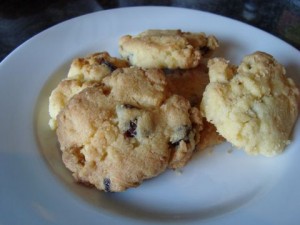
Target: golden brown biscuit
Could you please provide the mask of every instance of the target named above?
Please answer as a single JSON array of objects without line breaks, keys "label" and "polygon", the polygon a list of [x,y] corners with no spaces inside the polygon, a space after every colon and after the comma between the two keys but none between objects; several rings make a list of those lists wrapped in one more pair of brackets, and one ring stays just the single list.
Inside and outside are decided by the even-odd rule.
[{"label": "golden brown biscuit", "polygon": [[167,167],[175,169],[183,167],[189,160],[199,140],[202,119],[199,110],[191,107],[186,99],[177,95],[171,95],[167,92],[164,74],[158,70],[144,70],[136,68],[125,68],[114,71],[111,75],[104,78],[102,85],[86,88],[70,100],[67,105],[58,115],[58,123],[57,134],[63,155],[63,160],[67,168],[71,170],[76,180],[91,184],[104,191],[123,191],[128,188],[138,186],[143,180],[156,176],[164,171]]},{"label": "golden brown biscuit", "polygon": [[74,59],[70,67],[68,74],[68,78],[61,81],[58,85],[52,92],[49,99],[49,114],[50,116],[49,125],[51,129],[55,130],[57,126],[56,121],[56,117],[61,110],[63,109],[70,98],[81,91],[87,87],[95,85],[97,82],[101,82],[103,78],[111,74],[115,69],[120,68],[127,67],[128,63],[125,61],[111,56],[106,52],[100,52],[86,56],[88,57]]},{"label": "golden brown biscuit", "polygon": [[87,56],[83,58],[77,58],[73,60],[68,73],[67,77],[70,79],[74,79],[84,81],[100,81],[105,77],[111,74],[115,69],[120,68],[128,67],[129,65],[127,61],[110,56],[107,52],[98,52]]},{"label": "golden brown biscuit", "polygon": [[202,56],[207,56],[218,47],[218,40],[213,36],[207,36],[203,33],[195,33],[183,32],[180,30],[148,30],[136,36],[126,35],[120,38],[119,43],[119,51],[122,57],[128,59],[132,65],[145,68],[164,68],[173,69],[180,68],[182,69],[193,68],[199,65]]}]

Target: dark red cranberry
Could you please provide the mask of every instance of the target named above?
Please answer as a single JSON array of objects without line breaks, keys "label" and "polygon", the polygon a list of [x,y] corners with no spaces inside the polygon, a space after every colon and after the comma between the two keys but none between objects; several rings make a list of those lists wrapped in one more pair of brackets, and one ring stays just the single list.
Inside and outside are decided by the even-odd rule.
[{"label": "dark red cranberry", "polygon": [[108,61],[104,61],[106,60],[102,61],[102,65],[103,64],[109,68],[111,72],[112,72],[117,69],[117,67]]},{"label": "dark red cranberry", "polygon": [[104,178],[103,182],[104,186],[104,191],[106,192],[110,192],[111,191],[110,188],[111,182],[109,178]]},{"label": "dark red cranberry", "polygon": [[199,48],[199,49],[201,53],[201,55],[205,56],[206,55],[210,52],[210,48],[206,46],[203,46]]},{"label": "dark red cranberry", "polygon": [[129,129],[126,131],[125,131],[124,135],[127,137],[133,137],[137,135],[136,129],[137,127],[137,119],[132,120],[134,121],[130,121],[129,125]]}]

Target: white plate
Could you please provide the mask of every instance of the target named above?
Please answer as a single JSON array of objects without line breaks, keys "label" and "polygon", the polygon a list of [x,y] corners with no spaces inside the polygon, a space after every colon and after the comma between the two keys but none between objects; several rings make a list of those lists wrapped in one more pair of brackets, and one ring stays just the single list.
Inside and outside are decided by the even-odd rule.
[{"label": "white plate", "polygon": [[47,126],[48,115],[47,111],[48,99],[51,90],[66,73],[71,59],[93,52],[105,50],[118,57],[118,39],[121,35],[138,33],[150,28],[171,29],[180,29],[193,32],[203,32],[216,35],[220,41],[221,47],[217,54],[225,57],[235,63],[239,63],[242,57],[257,50],[265,51],[275,56],[287,69],[287,73],[299,84],[300,70],[299,51],[275,37],[257,29],[236,21],[204,12],[177,8],[155,7],[136,7],[97,12],[67,21],[44,31],[23,44],[7,57],[0,65],[0,103],[1,107],[0,120],[0,181],[0,224],[73,224],[151,224],[156,223],[169,224],[244,224],[300,224],[300,182],[298,173],[300,169],[299,159],[300,155],[300,125],[298,120],[293,135],[293,141],[287,148],[285,153],[275,158],[255,157],[247,156],[243,151],[235,150],[231,153],[230,144],[224,144],[197,155],[193,159],[182,171],[181,175],[173,171],[168,171],[158,177],[143,183],[140,187],[121,193],[108,194],[77,185],[62,164],[54,133]]}]

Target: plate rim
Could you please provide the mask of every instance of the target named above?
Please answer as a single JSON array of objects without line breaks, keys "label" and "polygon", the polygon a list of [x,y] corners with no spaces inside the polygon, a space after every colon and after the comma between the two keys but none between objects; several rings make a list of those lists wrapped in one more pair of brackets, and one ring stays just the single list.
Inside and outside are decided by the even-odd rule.
[{"label": "plate rim", "polygon": [[243,27],[245,25],[255,29],[268,35],[268,36],[272,36],[282,43],[291,47],[296,50],[298,50],[296,48],[283,40],[265,31],[253,26],[234,19],[230,18],[220,15],[208,12],[201,11],[193,9],[190,9],[178,7],[174,7],[154,6],[137,6],[133,7],[129,7],[113,9],[105,10],[100,11],[86,14],[81,16],[69,19],[63,22],[57,24],[48,28],[41,32],[35,35],[26,41],[16,48],[7,56],[1,61],[0,66],[0,72],[2,67],[8,61],[16,55],[18,51],[23,48],[26,48],[27,43],[34,42],[34,40],[38,38],[40,34],[41,35],[51,29],[55,29],[55,27],[60,26],[61,26],[62,23],[66,23],[72,21],[77,20],[82,17],[93,14],[99,14],[105,11],[108,12],[108,11],[129,10],[133,8],[137,9],[137,8],[141,9],[145,9],[145,8],[154,10],[158,8],[165,8],[172,9],[189,10],[203,13],[208,14],[212,16],[215,16],[224,18],[227,20],[229,20],[240,23]]}]

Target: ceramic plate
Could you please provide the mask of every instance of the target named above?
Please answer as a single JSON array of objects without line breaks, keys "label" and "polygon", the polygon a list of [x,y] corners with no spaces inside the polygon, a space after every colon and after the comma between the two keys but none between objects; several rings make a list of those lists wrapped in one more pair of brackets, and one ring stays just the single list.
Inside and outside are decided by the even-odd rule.
[{"label": "ceramic plate", "polygon": [[0,120],[0,181],[0,224],[73,224],[151,224],[155,223],[166,224],[273,224],[300,224],[300,181],[299,177],[300,165],[300,124],[298,120],[293,133],[292,142],[283,154],[275,158],[251,157],[225,143],[195,155],[189,164],[179,172],[167,171],[160,176],[145,182],[139,187],[120,193],[105,193],[76,184],[68,171],[63,166],[55,135],[48,127],[48,97],[51,91],[66,74],[73,58],[99,51],[107,51],[114,56],[118,56],[118,38],[125,34],[136,34],[147,29],[181,29],[185,31],[213,34],[220,40],[221,46],[216,55],[225,57],[233,63],[239,63],[243,56],[258,50],[268,52],[286,67],[287,74],[300,84],[300,56],[299,51],[275,37],[255,28],[227,18],[199,11],[178,8],[156,7],[137,7],[103,11],[79,17],[59,24],[35,36],[20,46],[0,63],[0,103],[1,107]]}]

